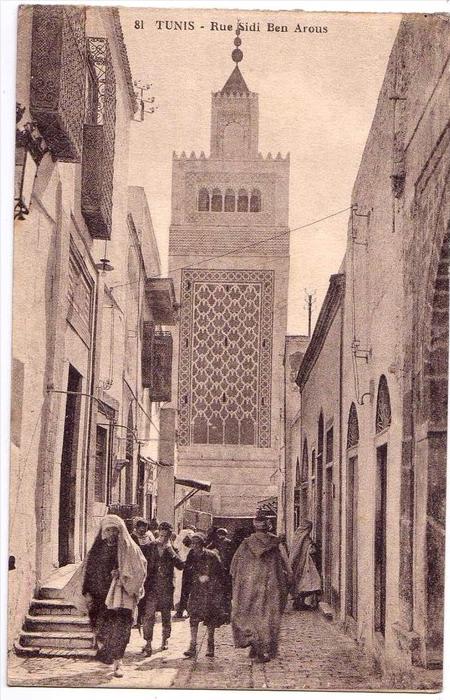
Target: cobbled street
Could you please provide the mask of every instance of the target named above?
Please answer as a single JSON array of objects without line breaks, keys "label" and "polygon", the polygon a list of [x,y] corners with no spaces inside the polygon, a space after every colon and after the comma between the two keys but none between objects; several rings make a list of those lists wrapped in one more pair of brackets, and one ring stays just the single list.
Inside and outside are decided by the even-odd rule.
[{"label": "cobbled street", "polygon": [[197,658],[188,661],[182,656],[189,644],[189,624],[187,620],[173,621],[169,651],[158,651],[161,636],[160,623],[155,627],[155,654],[149,659],[140,653],[144,642],[135,628],[124,659],[124,678],[114,678],[111,668],[93,660],[66,658],[12,657],[9,667],[9,684],[18,686],[111,687],[167,688],[256,689],[379,689],[383,687],[380,675],[375,672],[369,660],[351,639],[340,632],[336,626],[326,620],[317,612],[295,612],[288,608],[283,618],[279,657],[266,664],[258,664],[248,658],[248,649],[234,649],[230,626],[221,627],[216,634],[216,655],[214,659],[205,658],[206,641],[203,627]]}]

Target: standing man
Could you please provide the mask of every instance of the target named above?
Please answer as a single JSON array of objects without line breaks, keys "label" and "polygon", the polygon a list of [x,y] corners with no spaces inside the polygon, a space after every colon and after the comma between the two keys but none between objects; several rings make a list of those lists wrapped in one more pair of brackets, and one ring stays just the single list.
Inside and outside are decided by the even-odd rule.
[{"label": "standing man", "polygon": [[289,586],[292,579],[292,574],[285,548],[281,545],[278,537],[268,532],[268,518],[257,514],[253,522],[255,532],[243,541],[235,553],[231,566],[231,572],[233,584],[232,609],[231,621],[235,647],[250,647],[250,656],[260,662],[265,662],[276,656],[278,649],[278,641],[281,619],[287,600]]},{"label": "standing man", "polygon": [[171,612],[173,608],[174,578],[174,568],[182,569],[184,564],[174,549],[170,542],[173,527],[167,522],[161,522],[159,526],[159,538],[155,541],[142,546],[142,551],[147,561],[147,575],[144,586],[145,594],[141,609],[141,619],[144,638],[146,642],[143,652],[150,657],[152,653],[152,643],[156,612],[161,612],[162,624],[162,640],[161,649],[165,651],[168,647],[168,640],[171,634]]}]

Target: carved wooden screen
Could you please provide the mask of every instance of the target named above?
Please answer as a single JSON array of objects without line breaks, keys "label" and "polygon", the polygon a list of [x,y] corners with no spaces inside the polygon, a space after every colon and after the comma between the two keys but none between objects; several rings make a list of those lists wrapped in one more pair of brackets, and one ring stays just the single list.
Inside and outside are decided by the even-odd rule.
[{"label": "carved wooden screen", "polygon": [[379,382],[377,399],[376,416],[376,433],[381,432],[389,427],[391,423],[391,408],[389,392],[387,381],[384,375],[382,375]]},{"label": "carved wooden screen", "polygon": [[89,69],[88,74],[88,82],[90,95],[86,111],[86,118],[90,121],[84,125],[83,136],[82,192],[82,211],[92,238],[110,239],[111,234],[113,184],[116,104],[116,82],[107,38],[89,37],[87,40]]}]

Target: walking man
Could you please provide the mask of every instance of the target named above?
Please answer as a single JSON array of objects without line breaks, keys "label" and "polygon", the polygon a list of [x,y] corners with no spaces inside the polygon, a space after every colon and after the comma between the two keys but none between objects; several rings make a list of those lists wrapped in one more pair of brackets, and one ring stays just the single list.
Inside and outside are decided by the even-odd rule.
[{"label": "walking man", "polygon": [[201,532],[194,532],[191,537],[192,548],[187,557],[183,574],[183,591],[188,596],[187,609],[190,620],[191,639],[189,649],[183,654],[188,658],[194,657],[196,652],[198,629],[200,622],[204,623],[208,631],[206,656],[213,657],[215,652],[214,645],[214,636],[215,628],[227,622],[227,607],[224,586],[224,571],[218,555],[215,551],[204,548],[205,538]]},{"label": "walking man", "polygon": [[235,553],[231,566],[233,589],[231,622],[235,646],[241,648],[250,646],[250,656],[260,662],[265,662],[276,656],[278,649],[278,641],[281,619],[287,600],[289,586],[292,579],[292,574],[286,552],[278,537],[268,532],[268,519],[258,514],[253,521],[255,532],[243,541]]},{"label": "walking man", "polygon": [[212,535],[208,548],[209,549],[217,551],[224,571],[224,589],[228,610],[231,610],[232,585],[232,581],[230,573],[230,568],[232,556],[232,544],[231,539],[228,538],[228,531],[224,528],[218,528]]},{"label": "walking man", "polygon": [[159,538],[155,541],[142,546],[142,551],[147,561],[147,575],[144,586],[145,595],[140,608],[140,622],[142,623],[143,635],[146,642],[143,652],[150,657],[152,653],[152,643],[156,612],[161,612],[162,624],[162,640],[161,649],[165,651],[168,647],[168,640],[171,634],[171,612],[173,608],[174,580],[174,569],[183,569],[184,564],[171,544],[170,539],[172,532],[172,526],[167,522],[161,522],[159,526]]}]

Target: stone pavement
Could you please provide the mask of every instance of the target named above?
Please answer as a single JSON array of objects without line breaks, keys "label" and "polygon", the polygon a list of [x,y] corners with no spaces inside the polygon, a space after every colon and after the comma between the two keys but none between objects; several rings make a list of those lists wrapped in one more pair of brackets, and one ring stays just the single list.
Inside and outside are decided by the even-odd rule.
[{"label": "stone pavement", "polygon": [[[295,612],[288,608],[283,618],[279,657],[266,664],[257,664],[248,658],[248,649],[237,650],[233,648],[230,625],[220,628],[216,633],[216,658],[205,658],[206,644],[205,632],[202,625],[197,659],[188,660],[183,657],[183,651],[187,649],[189,641],[189,623],[185,620],[173,622],[169,651],[158,651],[149,659],[140,654],[144,642],[137,631],[133,630],[124,661],[124,678],[114,678],[111,668],[95,661],[69,658],[23,658],[12,656],[9,663],[9,685],[21,686],[168,688],[248,689],[252,688],[283,689],[356,689],[383,689],[383,683],[367,658],[354,642],[316,612]],[[155,642],[160,643],[161,631],[159,623],[155,630]]]}]

